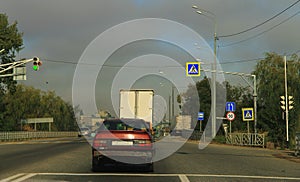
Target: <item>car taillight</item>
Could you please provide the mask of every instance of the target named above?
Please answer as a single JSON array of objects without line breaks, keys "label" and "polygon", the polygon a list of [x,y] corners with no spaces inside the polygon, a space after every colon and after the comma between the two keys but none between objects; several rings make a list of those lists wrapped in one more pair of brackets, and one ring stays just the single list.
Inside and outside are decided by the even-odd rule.
[{"label": "car taillight", "polygon": [[152,146],[151,140],[134,140],[134,144],[140,146],[150,146],[148,147]]}]

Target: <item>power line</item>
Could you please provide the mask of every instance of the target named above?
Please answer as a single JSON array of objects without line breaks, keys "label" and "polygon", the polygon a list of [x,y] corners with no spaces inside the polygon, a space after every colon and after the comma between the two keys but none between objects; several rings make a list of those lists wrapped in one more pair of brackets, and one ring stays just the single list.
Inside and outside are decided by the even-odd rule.
[{"label": "power line", "polygon": [[[50,62],[66,64],[81,65],[85,65],[98,66],[114,68],[123,68],[121,67],[128,68],[142,68],[142,66],[133,66],[134,65],[128,66],[111,65],[107,64],[101,65],[102,64],[85,63],[77,63],[69,61],[62,61],[46,59],[41,59]],[[255,59],[250,59],[238,60],[222,62],[218,63],[218,64],[222,65],[223,64],[242,63],[248,62],[261,60],[265,58],[253,58]],[[163,66],[159,65],[157,66],[146,66],[148,67],[143,66],[145,68],[160,68]],[[167,66],[167,65],[163,67],[172,68],[176,68],[181,67],[183,66]],[[205,65],[211,65],[214,63],[205,63]]]},{"label": "power line", "polygon": [[[80,65],[84,65],[99,66],[106,67],[119,68],[123,67],[132,68],[141,68],[141,66],[126,66],[112,65],[104,64],[104,65],[92,63],[80,63],[68,61],[60,60],[45,59],[41,59],[41,60],[56,63],[67,64]],[[240,63],[242,63],[256,61],[263,60],[266,58],[254,58],[252,59],[244,59],[228,61],[217,63],[221,65],[225,64]],[[291,56],[291,55],[300,53],[300,50],[298,50],[293,53],[292,53],[287,56]],[[180,67],[182,66],[164,66],[166,67],[173,68]],[[161,66],[152,66],[147,68],[157,68],[157,67],[161,68]],[[204,63],[207,65],[211,65],[214,63]]]},{"label": "power line", "polygon": [[[51,62],[59,63],[72,64],[77,65],[78,63],[73,62],[69,61],[65,61],[61,60],[60,61],[56,60],[45,59],[41,59],[42,61],[46,61]],[[88,64],[87,62],[86,64]]]},{"label": "power line", "polygon": [[[77,63],[69,61],[62,61],[46,59],[41,59],[49,62],[60,63],[66,64],[81,65],[98,66],[114,68],[160,68],[163,66],[159,65],[155,66],[156,65],[152,66],[144,66],[146,65],[136,66],[132,65],[130,66],[122,65],[124,66],[116,65],[103,64],[89,63]],[[177,68],[182,66],[177,66],[169,65],[171,66],[166,65],[163,67],[171,68]]]},{"label": "power line", "polygon": [[238,63],[242,63],[256,61],[266,59],[264,58],[256,58],[252,59],[248,59],[240,60],[229,61],[218,63],[221,64],[227,64]]},{"label": "power line", "polygon": [[221,47],[226,47],[234,45],[250,40],[260,36],[261,35],[269,31],[270,31],[286,22],[296,16],[300,13],[300,11],[297,12],[291,16],[277,24],[266,30],[262,32],[248,38],[243,40],[231,43],[224,45],[218,46]]},{"label": "power line", "polygon": [[297,0],[296,2],[290,5],[290,6],[278,13],[274,16],[257,25],[242,31],[235,33],[226,35],[218,36],[220,38],[225,38],[234,36],[242,34],[252,30],[261,26],[272,20],[280,15],[286,11],[294,6],[298,3],[300,2],[300,0]]}]

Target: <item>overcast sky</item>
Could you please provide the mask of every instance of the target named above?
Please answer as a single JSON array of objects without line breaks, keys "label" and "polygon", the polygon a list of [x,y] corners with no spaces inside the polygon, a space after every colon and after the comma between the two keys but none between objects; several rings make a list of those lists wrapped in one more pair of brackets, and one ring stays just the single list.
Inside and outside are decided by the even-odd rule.
[{"label": "overcast sky", "polygon": [[[72,101],[72,83],[77,64],[90,43],[96,39],[99,35],[115,26],[131,20],[147,18],[154,18],[168,20],[178,23],[196,32],[206,40],[209,47],[213,48],[214,21],[216,21],[217,36],[219,36],[217,54],[220,65],[224,71],[229,71],[251,73],[256,63],[255,59],[263,58],[265,52],[275,52],[279,54],[292,54],[300,50],[300,37],[299,33],[300,27],[300,3],[268,22],[250,31],[235,36],[221,37],[225,35],[231,35],[251,28],[269,19],[295,2],[296,0],[179,0],[21,0],[0,0],[0,12],[8,15],[10,22],[17,21],[19,31],[24,33],[24,48],[18,55],[18,59],[38,56],[44,63],[38,72],[31,71],[31,65],[27,65],[28,69],[27,80],[21,82],[45,90],[53,90],[67,101]],[[189,46],[182,48],[167,43],[148,41],[142,41],[125,45],[111,54],[109,58],[103,61],[108,67],[102,69],[98,76],[96,90],[97,105],[103,108],[111,104],[106,100],[108,97],[109,87],[117,71],[112,69],[118,69],[136,57],[149,54],[158,54],[177,59],[193,59],[187,49],[209,49],[203,44],[184,39],[190,35],[180,35],[177,40],[188,41]],[[148,84],[152,83],[165,85],[155,78],[146,78]],[[192,8],[193,4],[203,9],[203,15],[198,14]],[[105,44],[109,45],[114,43],[117,36],[113,36]],[[135,34],[144,33],[138,31],[144,27],[136,27]],[[121,35],[125,37],[130,35],[124,31]],[[180,64],[193,60],[180,60]],[[170,32],[161,32],[169,35]],[[96,55],[103,59],[101,55]]]}]

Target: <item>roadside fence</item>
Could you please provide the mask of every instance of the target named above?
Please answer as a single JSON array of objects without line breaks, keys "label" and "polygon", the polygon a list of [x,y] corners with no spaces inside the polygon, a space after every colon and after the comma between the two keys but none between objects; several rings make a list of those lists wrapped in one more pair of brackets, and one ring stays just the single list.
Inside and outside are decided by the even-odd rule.
[{"label": "roadside fence", "polygon": [[257,146],[264,147],[265,145],[265,136],[264,134],[246,133],[231,133],[226,135],[226,144],[238,145],[243,146]]},{"label": "roadside fence", "polygon": [[18,131],[14,132],[0,132],[0,141],[6,141],[23,140],[34,139],[47,138],[51,138],[68,137],[73,137],[78,136],[78,132],[71,131],[69,132],[31,132],[21,131]]},{"label": "roadside fence", "polygon": [[295,156],[300,156],[300,132],[297,132],[295,138]]}]

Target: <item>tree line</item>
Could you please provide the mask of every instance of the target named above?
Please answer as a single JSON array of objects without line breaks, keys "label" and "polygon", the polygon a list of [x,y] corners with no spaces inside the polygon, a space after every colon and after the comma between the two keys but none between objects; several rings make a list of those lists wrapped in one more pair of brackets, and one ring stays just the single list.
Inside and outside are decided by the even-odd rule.
[{"label": "tree line", "polygon": [[[10,92],[2,93],[0,97],[2,98],[0,102],[1,106],[0,115],[0,131],[16,131],[21,130],[21,120],[29,118],[38,118],[53,117],[54,121],[51,126],[51,131],[75,131],[77,128],[77,124],[72,105],[66,102],[52,91],[45,92],[38,89],[20,84],[17,84],[14,93]],[[48,124],[37,124],[37,130],[48,131]],[[33,130],[33,125],[26,124],[22,129]]]}]

